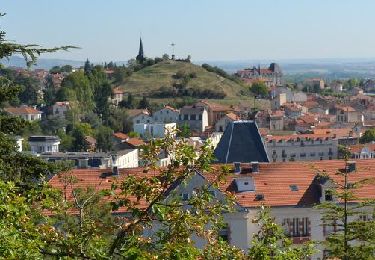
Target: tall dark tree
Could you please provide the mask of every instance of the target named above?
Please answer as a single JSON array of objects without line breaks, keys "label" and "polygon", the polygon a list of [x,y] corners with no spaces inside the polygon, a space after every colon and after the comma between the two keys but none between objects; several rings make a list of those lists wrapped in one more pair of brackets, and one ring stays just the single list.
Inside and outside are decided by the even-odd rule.
[{"label": "tall dark tree", "polygon": [[84,65],[84,73],[86,76],[90,75],[93,69],[93,64],[90,63],[89,59],[87,59]]},{"label": "tall dark tree", "polygon": [[139,103],[138,108],[141,109],[146,109],[150,107],[150,104],[146,96],[143,96],[143,97]]}]

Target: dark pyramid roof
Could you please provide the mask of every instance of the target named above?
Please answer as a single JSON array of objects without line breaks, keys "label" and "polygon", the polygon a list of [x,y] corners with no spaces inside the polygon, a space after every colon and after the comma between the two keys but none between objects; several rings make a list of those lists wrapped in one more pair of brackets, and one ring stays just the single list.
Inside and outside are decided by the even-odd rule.
[{"label": "dark pyramid roof", "polygon": [[140,37],[140,41],[139,52],[136,58],[136,60],[140,62],[141,63],[143,63],[144,59],[143,45],[142,40]]},{"label": "dark pyramid roof", "polygon": [[218,163],[249,162],[255,161],[262,162],[269,162],[269,160],[257,126],[254,121],[234,121],[228,125],[219,143],[214,152],[216,158]]}]

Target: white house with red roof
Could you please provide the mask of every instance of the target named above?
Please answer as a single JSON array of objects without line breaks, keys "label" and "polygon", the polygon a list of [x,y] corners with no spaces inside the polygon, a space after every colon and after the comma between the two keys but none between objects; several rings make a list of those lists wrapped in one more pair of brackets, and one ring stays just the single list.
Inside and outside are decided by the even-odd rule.
[{"label": "white house with red roof", "polygon": [[41,118],[42,112],[32,107],[26,106],[23,106],[19,107],[12,107],[4,108],[4,111],[8,112],[11,115],[18,116],[28,121],[33,121],[40,120]]}]

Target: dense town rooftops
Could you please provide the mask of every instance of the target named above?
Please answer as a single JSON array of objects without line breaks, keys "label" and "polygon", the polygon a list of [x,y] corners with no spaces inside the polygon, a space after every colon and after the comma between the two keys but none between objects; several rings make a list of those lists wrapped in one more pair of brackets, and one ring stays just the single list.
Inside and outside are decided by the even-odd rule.
[{"label": "dense town rooftops", "polygon": [[356,132],[351,128],[332,128],[328,129],[314,129],[313,132],[315,134],[332,134],[336,135],[337,138],[356,137],[360,137],[360,134]]},{"label": "dense town rooftops", "polygon": [[333,134],[294,134],[290,135],[277,135],[279,136],[268,135],[265,137],[264,137],[267,142],[274,142],[272,141],[279,142],[284,141],[288,142],[295,141],[312,140],[317,141],[322,140],[326,140],[335,138],[337,137]]},{"label": "dense town rooftops", "polygon": [[[237,174],[230,172],[225,178],[218,189],[223,192],[230,192],[235,195],[235,199],[239,206],[246,208],[250,208],[257,207],[263,204],[272,207],[310,207],[320,202],[321,191],[319,186],[323,183],[316,177],[318,173],[324,173],[337,182],[343,182],[343,177],[335,173],[347,170],[347,163],[343,160],[333,160],[329,161],[303,162],[271,163],[259,163],[257,172],[252,172],[252,164],[241,164],[241,171]],[[128,176],[143,177],[153,177],[158,176],[157,171],[150,171],[145,173],[143,168],[136,168],[132,169],[118,169],[118,175],[113,175],[112,169],[74,169],[70,173],[77,178],[77,183],[71,186],[75,188],[80,188],[93,187],[98,190],[109,189],[114,182],[127,178]],[[370,179],[375,177],[375,160],[358,160],[354,162],[356,166],[356,170],[348,174],[348,181],[352,183],[364,179]],[[354,191],[359,198],[375,199],[375,184],[369,183]],[[240,180],[252,180],[253,191],[239,191],[236,184]],[[63,183],[60,180],[58,174],[48,182],[55,188],[64,189]],[[221,168],[222,164],[214,165],[213,173],[203,174],[204,178],[209,181],[215,177],[215,172]],[[139,208],[146,208],[147,204],[140,199],[139,204]],[[72,187],[68,187],[71,192]]]}]

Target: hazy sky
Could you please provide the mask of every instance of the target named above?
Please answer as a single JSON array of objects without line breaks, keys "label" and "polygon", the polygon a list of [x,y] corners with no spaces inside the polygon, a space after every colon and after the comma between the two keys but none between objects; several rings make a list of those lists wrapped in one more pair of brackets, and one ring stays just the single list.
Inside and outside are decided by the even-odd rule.
[{"label": "hazy sky", "polygon": [[375,0],[199,0],[45,0],[1,0],[0,12],[7,12],[6,16],[0,19],[0,27],[7,32],[8,39],[23,43],[37,43],[47,47],[62,45],[75,45],[83,48],[71,52],[54,54],[46,57],[53,57],[80,60],[88,58],[93,61],[126,60],[136,56],[139,44],[139,36],[142,35],[146,56],[153,57],[172,52],[170,42],[176,43],[175,51],[177,56],[183,57],[190,54],[194,60],[296,59],[301,58],[375,58]]}]

